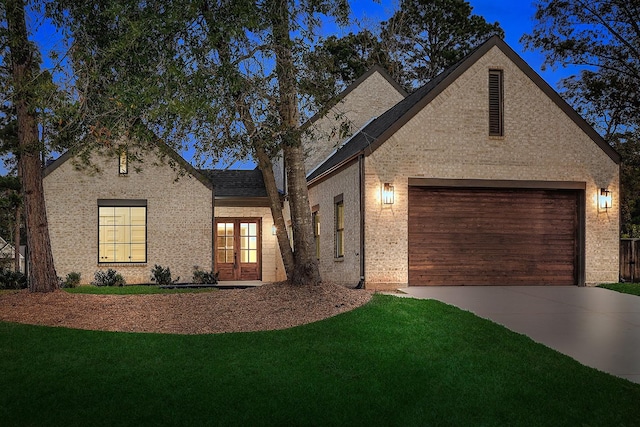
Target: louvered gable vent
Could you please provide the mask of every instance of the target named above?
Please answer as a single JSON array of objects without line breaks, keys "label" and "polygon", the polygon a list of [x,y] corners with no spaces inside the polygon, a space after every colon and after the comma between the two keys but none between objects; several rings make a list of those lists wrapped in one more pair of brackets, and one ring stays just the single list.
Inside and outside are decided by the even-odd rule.
[{"label": "louvered gable vent", "polygon": [[503,74],[501,70],[489,70],[489,136],[503,136]]}]

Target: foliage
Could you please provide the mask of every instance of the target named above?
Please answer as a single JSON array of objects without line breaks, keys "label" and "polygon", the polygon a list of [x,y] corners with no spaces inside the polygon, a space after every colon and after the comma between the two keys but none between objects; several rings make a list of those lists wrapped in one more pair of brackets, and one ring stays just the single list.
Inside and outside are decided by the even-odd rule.
[{"label": "foliage", "polygon": [[[572,359],[494,323],[439,302],[375,295],[370,303],[354,311],[311,324],[280,331],[202,335],[118,333],[0,323],[0,353],[10,356],[3,359],[0,389],[12,391],[0,396],[5,425],[107,425],[134,426],[154,424],[169,425],[378,425],[401,426],[447,425],[462,426],[488,425],[515,426],[640,425],[640,385],[585,367]],[[77,397],[60,404],[61,386],[65,395]]]},{"label": "foliage", "polygon": [[583,69],[579,76],[573,76],[562,83],[567,90],[566,94],[575,106],[595,123],[605,137],[616,132],[637,128],[640,123],[640,98],[635,88],[640,87],[640,29],[640,9],[636,3],[625,0],[600,0],[587,2],[580,0],[539,0],[536,4],[537,10],[535,16],[537,23],[532,33],[524,36],[523,40],[527,49],[539,49],[546,55],[545,64],[552,66],[582,65]]},{"label": "foliage", "polygon": [[214,273],[213,271],[209,272],[202,270],[197,266],[194,266],[193,271],[193,275],[192,279],[193,283],[198,284],[218,284],[218,273]]},{"label": "foliage", "polygon": [[62,287],[65,288],[76,288],[80,283],[81,277],[81,273],[75,272],[71,272],[69,273],[68,273],[65,279],[62,283]]},{"label": "foliage", "polygon": [[110,268],[106,271],[102,271],[100,270],[96,271],[94,276],[95,278],[94,282],[91,283],[96,286],[122,286],[126,285],[126,281],[121,274]]},{"label": "foliage", "polygon": [[564,90],[563,95],[599,132],[611,144],[621,153],[623,162],[621,170],[621,189],[622,235],[630,235],[640,223],[640,193],[638,147],[640,136],[640,98],[638,91],[640,84],[640,10],[637,3],[626,0],[599,0],[586,2],[581,0],[539,0],[536,4],[537,10],[535,16],[537,23],[532,33],[522,37],[526,48],[541,50],[546,56],[544,66],[582,66],[580,73],[569,77],[560,83]]},{"label": "foliage", "polygon": [[363,30],[356,34],[351,33],[341,38],[330,36],[306,56],[308,67],[303,88],[324,104],[328,99],[327,94],[337,94],[374,65],[378,64],[409,92],[427,82],[444,70],[458,61],[493,35],[505,37],[499,23],[487,23],[483,17],[472,14],[472,6],[465,0],[404,0],[399,3],[398,9],[389,20],[381,23],[379,28]]},{"label": "foliage", "polygon": [[159,265],[155,264],[153,269],[151,271],[151,281],[156,283],[160,286],[164,286],[174,284],[180,279],[179,277],[174,280],[172,280],[171,272],[169,267],[165,268]]},{"label": "foliage", "polygon": [[23,289],[27,288],[28,283],[27,276],[20,272],[15,271],[7,268],[0,268],[0,289]]}]

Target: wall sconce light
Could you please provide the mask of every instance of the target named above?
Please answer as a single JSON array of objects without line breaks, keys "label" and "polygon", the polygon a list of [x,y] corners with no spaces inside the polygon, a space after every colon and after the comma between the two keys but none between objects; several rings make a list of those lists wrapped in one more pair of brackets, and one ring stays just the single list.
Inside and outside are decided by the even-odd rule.
[{"label": "wall sconce light", "polygon": [[598,203],[599,211],[605,212],[610,208],[612,207],[612,198],[611,191],[607,189],[601,187],[598,199]]},{"label": "wall sconce light", "polygon": [[272,227],[271,232],[272,230],[272,235],[274,235],[274,237],[277,233],[277,228],[275,224],[273,224]]},{"label": "wall sconce light", "polygon": [[382,203],[385,204],[393,204],[394,202],[394,186],[393,186],[388,183],[384,183],[382,190]]}]

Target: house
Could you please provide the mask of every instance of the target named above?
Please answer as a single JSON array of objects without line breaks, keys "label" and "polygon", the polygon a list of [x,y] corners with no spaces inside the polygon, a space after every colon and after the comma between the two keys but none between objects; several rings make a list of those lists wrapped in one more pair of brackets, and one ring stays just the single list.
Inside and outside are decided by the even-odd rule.
[{"label": "house", "polygon": [[[361,281],[371,290],[420,285],[587,285],[618,280],[619,194],[619,155],[504,42],[495,36],[423,87],[408,95],[379,68],[372,69],[305,125],[310,210],[313,216],[317,255],[323,279],[352,286]],[[129,283],[147,282],[150,268],[159,263],[187,282],[194,265],[219,272],[222,280],[283,280],[284,274],[260,171],[197,171],[168,148],[159,143],[158,159],[166,154],[185,169],[185,175],[176,181],[176,172],[155,158],[148,159],[139,173],[123,172],[123,157],[98,159],[102,172],[91,175],[76,170],[66,154],[46,169],[44,183],[53,253],[59,276],[76,270],[89,282],[95,270],[112,267],[121,272]],[[274,169],[280,189],[286,191],[285,167],[280,161]]]},{"label": "house", "polygon": [[325,280],[355,283],[362,277],[367,288],[380,289],[419,285],[582,285],[618,280],[619,201],[619,155],[502,40],[494,36],[471,54],[365,126],[308,175],[310,203],[322,231],[318,236],[321,272]]}]

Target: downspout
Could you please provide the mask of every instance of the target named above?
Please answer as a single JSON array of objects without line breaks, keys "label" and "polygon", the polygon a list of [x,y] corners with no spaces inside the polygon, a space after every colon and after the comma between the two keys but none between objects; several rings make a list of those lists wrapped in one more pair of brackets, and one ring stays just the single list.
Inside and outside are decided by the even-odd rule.
[{"label": "downspout", "polygon": [[364,237],[365,229],[365,203],[364,184],[365,180],[364,167],[365,166],[364,159],[364,154],[360,154],[358,158],[359,172],[359,184],[360,206],[360,280],[355,289],[363,289],[365,286],[365,235]]}]

